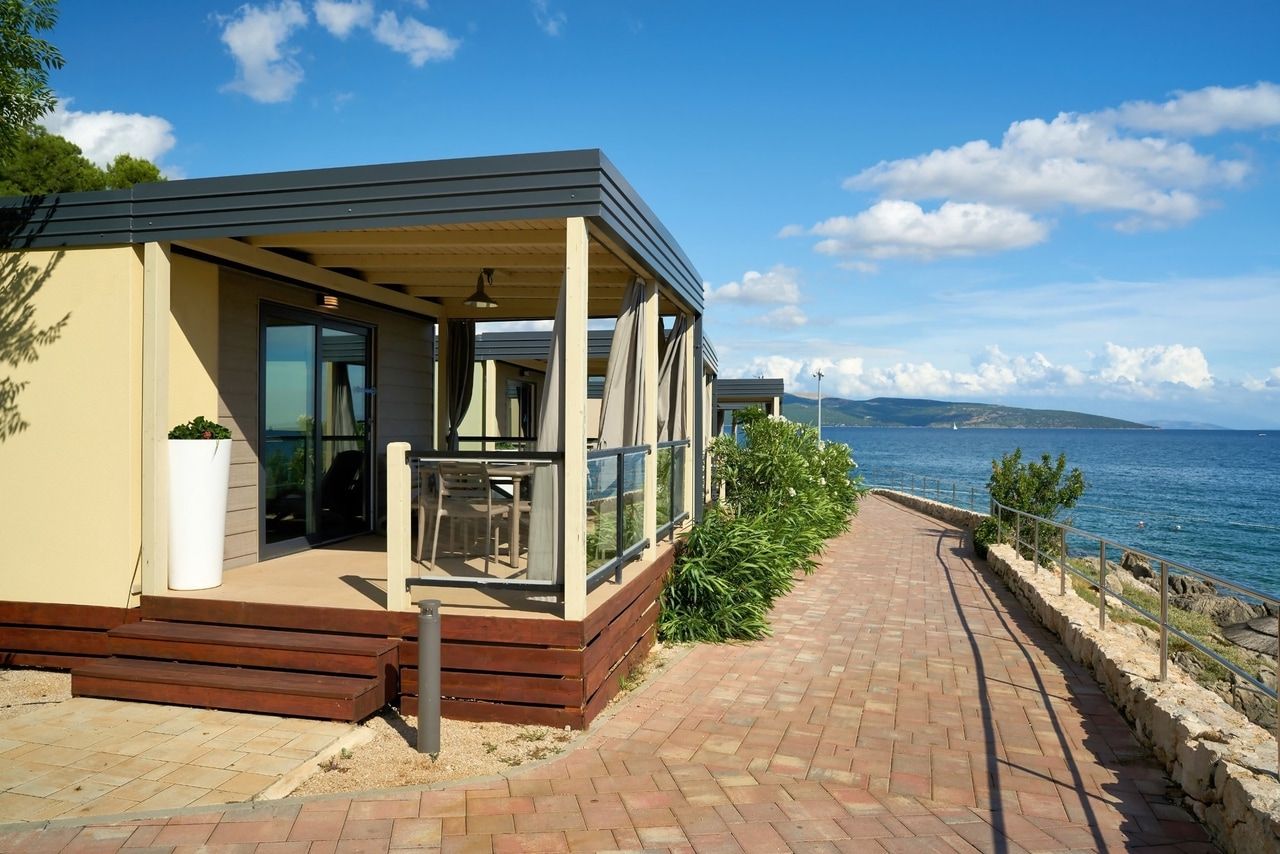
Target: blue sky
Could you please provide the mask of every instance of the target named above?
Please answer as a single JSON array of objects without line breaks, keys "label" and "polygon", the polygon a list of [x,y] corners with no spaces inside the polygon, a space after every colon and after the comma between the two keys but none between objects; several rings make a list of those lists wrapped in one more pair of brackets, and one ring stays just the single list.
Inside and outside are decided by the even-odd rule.
[{"label": "blue sky", "polygon": [[932,397],[1075,409],[1129,418],[1207,421],[1234,427],[1280,428],[1280,5],[1273,3],[929,3],[527,2],[523,0],[273,0],[249,3],[131,1],[126,8],[91,0],[64,0],[54,38],[68,61],[51,79],[63,105],[46,122],[101,160],[123,149],[157,160],[172,178],[599,146],[614,161],[680,241],[708,284],[708,328],[726,376],[782,375],[792,390],[814,390],[813,370],[824,370],[824,395]]}]

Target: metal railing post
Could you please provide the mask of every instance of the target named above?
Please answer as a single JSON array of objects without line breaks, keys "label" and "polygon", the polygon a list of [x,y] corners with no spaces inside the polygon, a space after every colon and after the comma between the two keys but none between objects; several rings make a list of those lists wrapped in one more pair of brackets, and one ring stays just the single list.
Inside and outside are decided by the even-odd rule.
[{"label": "metal railing post", "polygon": [[957,501],[957,486],[955,482],[953,482],[952,487],[952,506],[958,506]]},{"label": "metal railing post", "polygon": [[975,489],[971,486],[969,490],[969,504],[968,509],[972,512],[975,507]]},{"label": "metal railing post", "polygon": [[615,520],[615,560],[617,564],[614,575],[615,583],[621,583],[622,571],[622,557],[624,550],[625,533],[624,528],[625,517],[624,508],[624,453],[618,453],[616,459],[616,488],[617,492]]},{"label": "metal railing post", "polygon": [[1037,520],[1032,523],[1035,527],[1033,540],[1034,544],[1034,563],[1037,571],[1039,567],[1040,553],[1040,522]]},{"label": "metal railing post", "polygon": [[1100,541],[1099,548],[1099,563],[1098,567],[1099,589],[1099,629],[1102,630],[1106,628],[1106,605],[1107,599],[1106,592],[1106,546],[1105,541]]},{"label": "metal railing post", "polygon": [[434,756],[440,753],[440,716],[441,696],[440,673],[440,600],[429,599],[420,601],[420,612],[418,622],[418,719],[417,752]]},{"label": "metal railing post", "polygon": [[915,495],[915,482],[916,478],[914,474],[911,477],[911,489],[910,494]]},{"label": "metal railing post", "polygon": [[1167,566],[1164,561],[1160,561],[1160,633],[1159,642],[1160,664],[1160,681],[1165,681],[1167,677],[1168,611],[1168,575]]},{"label": "metal railing post", "polygon": [[1067,586],[1068,558],[1066,544],[1066,533],[1065,528],[1059,528],[1060,540],[1060,586],[1059,595],[1065,595]]},{"label": "metal railing post", "polygon": [[1015,552],[1021,557],[1021,524],[1022,512],[1015,510],[1015,519],[1014,540]]}]

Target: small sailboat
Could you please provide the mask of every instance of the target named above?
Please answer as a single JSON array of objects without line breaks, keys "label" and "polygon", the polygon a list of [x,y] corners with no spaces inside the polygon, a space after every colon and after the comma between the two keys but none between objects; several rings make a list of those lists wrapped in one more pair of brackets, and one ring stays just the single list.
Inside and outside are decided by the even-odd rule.
[{"label": "small sailboat", "polygon": [[953,421],[952,427],[953,431],[956,430],[958,430],[958,427],[956,423],[954,422]]}]

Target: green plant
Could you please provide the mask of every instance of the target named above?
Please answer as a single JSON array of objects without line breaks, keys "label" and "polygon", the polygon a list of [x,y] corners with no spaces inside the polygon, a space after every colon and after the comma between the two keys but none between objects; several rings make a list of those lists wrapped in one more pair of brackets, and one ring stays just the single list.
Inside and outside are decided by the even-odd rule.
[{"label": "green plant", "polygon": [[995,519],[991,517],[986,517],[975,528],[973,535],[974,550],[978,557],[985,559],[990,545],[994,544],[1000,541],[999,527]]},{"label": "green plant", "polygon": [[[992,462],[992,473],[987,485],[992,499],[1007,507],[1047,520],[1055,520],[1061,510],[1074,507],[1086,488],[1085,478],[1079,467],[1066,471],[1066,455],[1060,454],[1055,462],[1049,453],[1042,454],[1040,461],[1022,462],[1022,448],[1017,449]],[[1039,560],[1046,561],[1058,556],[1058,536],[1053,524],[1037,523],[1042,556]],[[1028,559],[1033,558],[1031,543],[1037,539],[1034,525],[1023,523],[1019,554]],[[1014,524],[1012,519],[999,518],[996,525]],[[997,541],[997,537],[987,540],[987,544]],[[1002,513],[996,508],[997,516]]]},{"label": "green plant", "polygon": [[175,426],[169,431],[168,438],[180,440],[215,440],[231,438],[231,431],[226,427],[208,420],[201,415],[189,422]]},{"label": "green plant", "polygon": [[794,587],[797,571],[812,572],[826,539],[847,529],[861,492],[860,484],[848,474],[854,468],[847,445],[819,442],[813,428],[764,415],[757,409],[739,417],[745,428],[745,442],[740,445],[730,436],[717,437],[711,444],[712,459],[725,485],[725,502],[708,510],[701,523],[692,528],[678,546],[676,559],[663,592],[659,634],[665,642],[754,640],[769,634],[768,613],[774,601]]}]

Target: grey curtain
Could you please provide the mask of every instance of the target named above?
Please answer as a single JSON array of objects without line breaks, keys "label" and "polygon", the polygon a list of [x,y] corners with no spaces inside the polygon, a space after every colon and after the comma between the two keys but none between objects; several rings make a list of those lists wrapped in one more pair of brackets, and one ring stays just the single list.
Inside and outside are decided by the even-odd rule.
[{"label": "grey curtain", "polygon": [[600,447],[626,447],[640,444],[643,435],[644,405],[642,390],[644,363],[644,332],[641,314],[644,297],[644,284],[637,278],[626,291],[613,333],[607,366],[598,433]]},{"label": "grey curtain", "polygon": [[689,438],[687,407],[686,403],[687,373],[686,366],[689,359],[690,336],[686,316],[678,315],[666,340],[660,364],[658,383],[658,411],[657,416],[659,441],[673,441]]},{"label": "grey curtain", "polygon": [[450,320],[448,332],[448,399],[449,429],[447,438],[448,450],[457,451],[459,445],[458,434],[470,402],[473,386],[475,351],[475,322],[471,320]]},{"label": "grey curtain", "polygon": [[[553,581],[563,576],[560,557],[562,524],[560,464],[538,465],[533,476],[529,544],[528,579]],[[535,449],[539,451],[561,451],[562,434],[563,356],[560,343],[564,333],[566,306],[565,288],[563,281],[552,331],[540,408]]]}]

